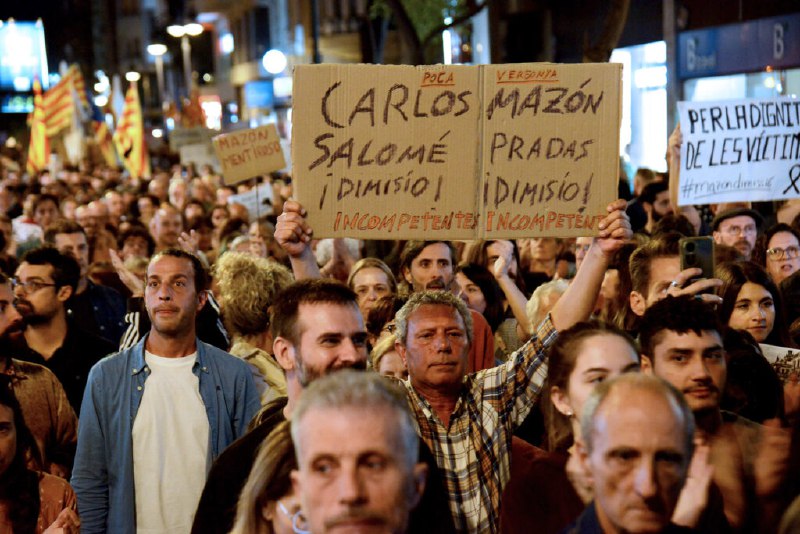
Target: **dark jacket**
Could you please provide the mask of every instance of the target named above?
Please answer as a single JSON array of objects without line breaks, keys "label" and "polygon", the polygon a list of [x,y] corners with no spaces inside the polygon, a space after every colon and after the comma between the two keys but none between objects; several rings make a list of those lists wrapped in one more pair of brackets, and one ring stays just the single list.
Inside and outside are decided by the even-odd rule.
[{"label": "dark jacket", "polygon": [[[257,418],[261,419],[261,423],[228,447],[213,463],[197,509],[192,529],[192,534],[227,534],[233,526],[236,514],[236,506],[239,495],[247,479],[258,452],[258,448],[274,427],[284,420],[283,410],[288,400],[284,397],[275,400],[264,408]],[[409,523],[408,532],[416,534],[449,534],[455,532],[449,508],[449,503],[441,473],[432,454],[426,445],[420,439],[420,461],[428,465],[428,478],[420,504],[411,512]]]},{"label": "dark jacket", "polygon": [[[562,534],[605,534],[600,524],[595,507],[594,501],[592,501],[574,523],[562,532]],[[665,529],[661,531],[661,534],[686,534],[695,533],[699,531],[669,523]]]}]

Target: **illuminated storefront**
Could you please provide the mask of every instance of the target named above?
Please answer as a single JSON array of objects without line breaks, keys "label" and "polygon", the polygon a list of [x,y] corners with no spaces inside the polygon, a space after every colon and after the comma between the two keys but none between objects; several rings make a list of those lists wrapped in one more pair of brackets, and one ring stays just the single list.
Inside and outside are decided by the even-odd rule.
[{"label": "illuminated storefront", "polygon": [[800,93],[800,13],[681,33],[678,40],[678,76],[682,83],[683,100],[699,101],[786,96],[797,97]]},{"label": "illuminated storefront", "polygon": [[43,25],[41,21],[31,22],[9,20],[5,21],[0,20],[0,113],[28,113],[33,110],[32,84],[34,77],[39,78],[44,89],[49,87],[48,67],[45,46]]},{"label": "illuminated storefront", "polygon": [[623,64],[623,108],[620,136],[620,151],[630,178],[638,167],[646,167],[660,171],[666,170],[665,147],[667,143],[666,90],[667,77],[666,56],[666,44],[662,41],[617,49],[612,54],[610,61]]}]

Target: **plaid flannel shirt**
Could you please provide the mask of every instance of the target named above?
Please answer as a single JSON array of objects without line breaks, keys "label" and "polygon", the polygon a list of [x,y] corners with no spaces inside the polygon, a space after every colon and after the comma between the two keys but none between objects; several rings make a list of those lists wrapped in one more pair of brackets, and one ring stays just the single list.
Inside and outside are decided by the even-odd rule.
[{"label": "plaid flannel shirt", "polygon": [[500,500],[503,489],[510,477],[511,438],[516,427],[525,419],[539,396],[547,374],[546,349],[558,336],[548,314],[533,338],[510,356],[508,361],[502,365],[464,377],[462,393],[450,418],[449,428],[445,427],[428,402],[416,392],[407,379],[404,383],[408,391],[409,405],[415,417],[418,432],[432,451],[445,477],[454,523],[458,532],[485,533],[499,532],[500,522]]}]

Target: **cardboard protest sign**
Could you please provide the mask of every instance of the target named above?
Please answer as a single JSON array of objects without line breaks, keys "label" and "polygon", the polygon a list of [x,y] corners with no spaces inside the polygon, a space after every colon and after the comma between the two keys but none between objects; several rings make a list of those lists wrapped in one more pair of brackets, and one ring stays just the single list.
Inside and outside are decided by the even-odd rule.
[{"label": "cardboard protest sign", "polygon": [[274,171],[283,169],[286,165],[277,131],[274,123],[256,128],[218,135],[213,140],[213,145],[221,165],[224,184],[233,184]]},{"label": "cardboard protest sign", "polygon": [[189,128],[177,127],[169,132],[169,140],[170,148],[174,151],[179,151],[182,146],[193,144],[201,144],[209,142],[215,132],[203,127],[193,127]]},{"label": "cardboard protest sign", "polygon": [[535,236],[575,236],[596,234],[598,222],[606,215],[606,205],[617,198],[619,165],[620,83],[623,68],[620,64],[520,64],[516,65],[487,65],[483,67],[483,193],[485,239]]},{"label": "cardboard protest sign", "polygon": [[451,238],[470,238],[475,235],[478,214],[476,177],[478,173],[480,105],[479,96],[479,72],[476,68],[461,66],[427,66],[303,65],[295,67],[294,76],[292,153],[295,193],[307,209],[309,222],[318,237],[376,237],[398,239],[430,234],[444,229]]},{"label": "cardboard protest sign", "polygon": [[228,204],[236,203],[244,205],[248,209],[249,221],[251,222],[266,214],[272,213],[272,205],[273,193],[272,184],[265,183],[244,193],[232,195],[228,199]]},{"label": "cardboard protest sign", "polygon": [[473,239],[545,235],[591,235],[617,190],[621,65],[587,65],[523,64],[500,66],[445,66],[302,65],[295,67],[292,159],[296,196],[308,210],[308,220],[318,237]]},{"label": "cardboard protest sign", "polygon": [[742,201],[762,201],[800,197],[800,101],[786,98],[725,101],[721,102],[679,102],[681,132],[683,137],[678,203],[684,205]]},{"label": "cardboard protest sign", "polygon": [[179,151],[181,164],[187,165],[193,163],[197,169],[206,164],[211,166],[215,172],[219,172],[220,166],[213,149],[211,143],[202,143],[200,144],[191,144],[182,146]]}]

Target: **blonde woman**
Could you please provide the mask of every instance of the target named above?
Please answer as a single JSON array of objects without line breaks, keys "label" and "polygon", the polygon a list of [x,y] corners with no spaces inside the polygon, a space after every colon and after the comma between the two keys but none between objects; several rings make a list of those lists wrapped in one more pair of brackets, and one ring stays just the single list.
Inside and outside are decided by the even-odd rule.
[{"label": "blonde woman", "polygon": [[286,396],[286,383],[283,371],[271,354],[272,348],[272,338],[269,327],[269,309],[275,296],[279,291],[293,282],[292,276],[288,269],[277,263],[263,258],[257,258],[245,253],[227,252],[217,261],[215,272],[223,321],[227,330],[231,334],[233,343],[230,353],[248,362],[257,372],[253,372],[255,382],[260,395],[262,406],[280,396]]},{"label": "blonde woman", "polygon": [[371,353],[370,357],[372,368],[382,376],[389,376],[404,380],[408,378],[408,371],[405,364],[395,349],[396,336],[393,333],[382,337],[375,345]]}]

